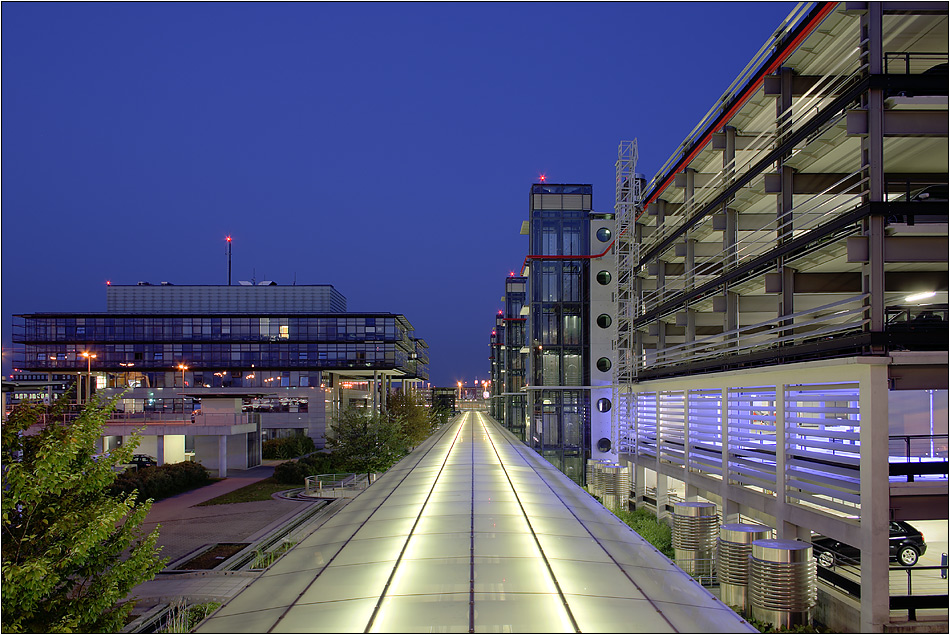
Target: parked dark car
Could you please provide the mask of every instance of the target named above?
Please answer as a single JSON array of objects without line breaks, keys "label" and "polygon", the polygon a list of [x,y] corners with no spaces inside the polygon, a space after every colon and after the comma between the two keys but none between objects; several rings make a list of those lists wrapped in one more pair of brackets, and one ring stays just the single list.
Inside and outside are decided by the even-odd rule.
[{"label": "parked dark car", "polygon": [[141,454],[135,454],[129,463],[137,468],[157,466],[157,460],[149,455]]},{"label": "parked dark car", "polygon": [[[901,566],[911,567],[916,564],[920,556],[926,552],[927,547],[923,534],[907,522],[901,521],[889,521],[889,550],[890,560],[898,562]],[[852,546],[824,536],[815,536],[812,540],[814,555],[820,565],[827,568],[837,564],[850,564],[860,562],[860,550]]]}]

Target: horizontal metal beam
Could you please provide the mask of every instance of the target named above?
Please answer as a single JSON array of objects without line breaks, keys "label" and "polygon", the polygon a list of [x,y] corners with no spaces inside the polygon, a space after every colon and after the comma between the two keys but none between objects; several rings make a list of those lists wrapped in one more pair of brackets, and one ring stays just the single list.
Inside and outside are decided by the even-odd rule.
[{"label": "horizontal metal beam", "polygon": [[[884,238],[884,262],[929,262],[933,263],[946,262],[949,244],[947,236],[889,236]],[[869,262],[868,245],[868,240],[866,236],[852,236],[847,239],[847,262]]]},{"label": "horizontal metal beam", "polygon": [[[862,292],[861,274],[857,272],[807,273],[796,272],[792,281],[795,294],[822,294],[839,293],[856,294]],[[946,291],[948,288],[946,271],[925,271],[923,272],[885,272],[885,291],[890,292]],[[776,272],[765,275],[765,293],[780,293],[782,276]]]},{"label": "horizontal metal beam", "polygon": [[[944,136],[948,136],[948,118],[946,110],[885,110],[884,115],[883,133],[885,137]],[[847,111],[847,134],[853,136],[868,136],[868,111],[861,109]]]}]

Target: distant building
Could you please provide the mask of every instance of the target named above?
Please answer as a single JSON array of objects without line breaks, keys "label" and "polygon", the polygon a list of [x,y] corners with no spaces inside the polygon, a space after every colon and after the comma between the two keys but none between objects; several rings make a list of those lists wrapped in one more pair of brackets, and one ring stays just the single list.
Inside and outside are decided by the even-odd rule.
[{"label": "distant building", "polygon": [[[327,423],[340,408],[355,405],[383,408],[394,381],[405,389],[428,378],[428,347],[403,315],[387,313],[345,313],[346,299],[330,285],[280,287],[276,285],[192,286],[142,284],[107,287],[108,309],[106,313],[39,313],[14,316],[15,365],[34,374],[51,373],[83,378],[90,370],[99,393],[108,396],[122,394],[104,449],[141,422],[156,433],[143,441],[143,451],[171,460],[194,451],[208,467],[226,461],[235,467],[259,463],[260,441],[275,437],[302,434],[312,437],[319,448],[324,445]],[[227,422],[243,440],[230,439],[227,456],[209,446]],[[94,353],[91,363],[82,353]]]}]

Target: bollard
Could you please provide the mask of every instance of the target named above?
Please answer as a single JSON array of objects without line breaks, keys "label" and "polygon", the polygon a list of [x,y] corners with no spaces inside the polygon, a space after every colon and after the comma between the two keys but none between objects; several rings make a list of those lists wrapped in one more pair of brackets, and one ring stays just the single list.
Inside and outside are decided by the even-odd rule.
[{"label": "bollard", "polygon": [[731,523],[721,525],[718,542],[717,565],[717,575],[720,586],[720,599],[728,606],[738,608],[741,614],[747,614],[748,600],[749,559],[752,552],[752,542],[769,538],[772,530],[767,526],[756,524]]},{"label": "bollard", "polygon": [[752,617],[780,628],[792,628],[799,625],[810,625],[812,611],[816,604],[816,564],[812,557],[812,545],[801,541],[774,539],[764,539],[753,542],[751,555],[748,591]]},{"label": "bollard", "polygon": [[688,574],[702,582],[705,579],[711,581],[715,571],[714,562],[719,521],[717,509],[715,503],[682,501],[674,503],[672,537],[675,563]]}]

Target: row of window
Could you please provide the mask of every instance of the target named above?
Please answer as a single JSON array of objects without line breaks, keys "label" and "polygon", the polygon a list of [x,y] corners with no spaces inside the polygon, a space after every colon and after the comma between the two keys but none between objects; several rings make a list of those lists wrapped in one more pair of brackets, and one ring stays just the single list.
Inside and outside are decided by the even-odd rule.
[{"label": "row of window", "polygon": [[397,341],[406,337],[405,331],[396,324],[395,318],[371,317],[309,317],[305,318],[287,317],[138,317],[92,318],[38,317],[26,316],[21,334],[15,334],[15,341],[50,341],[79,339],[104,341],[125,340],[153,341],[198,339],[213,340],[309,340],[313,341],[366,340]]}]

